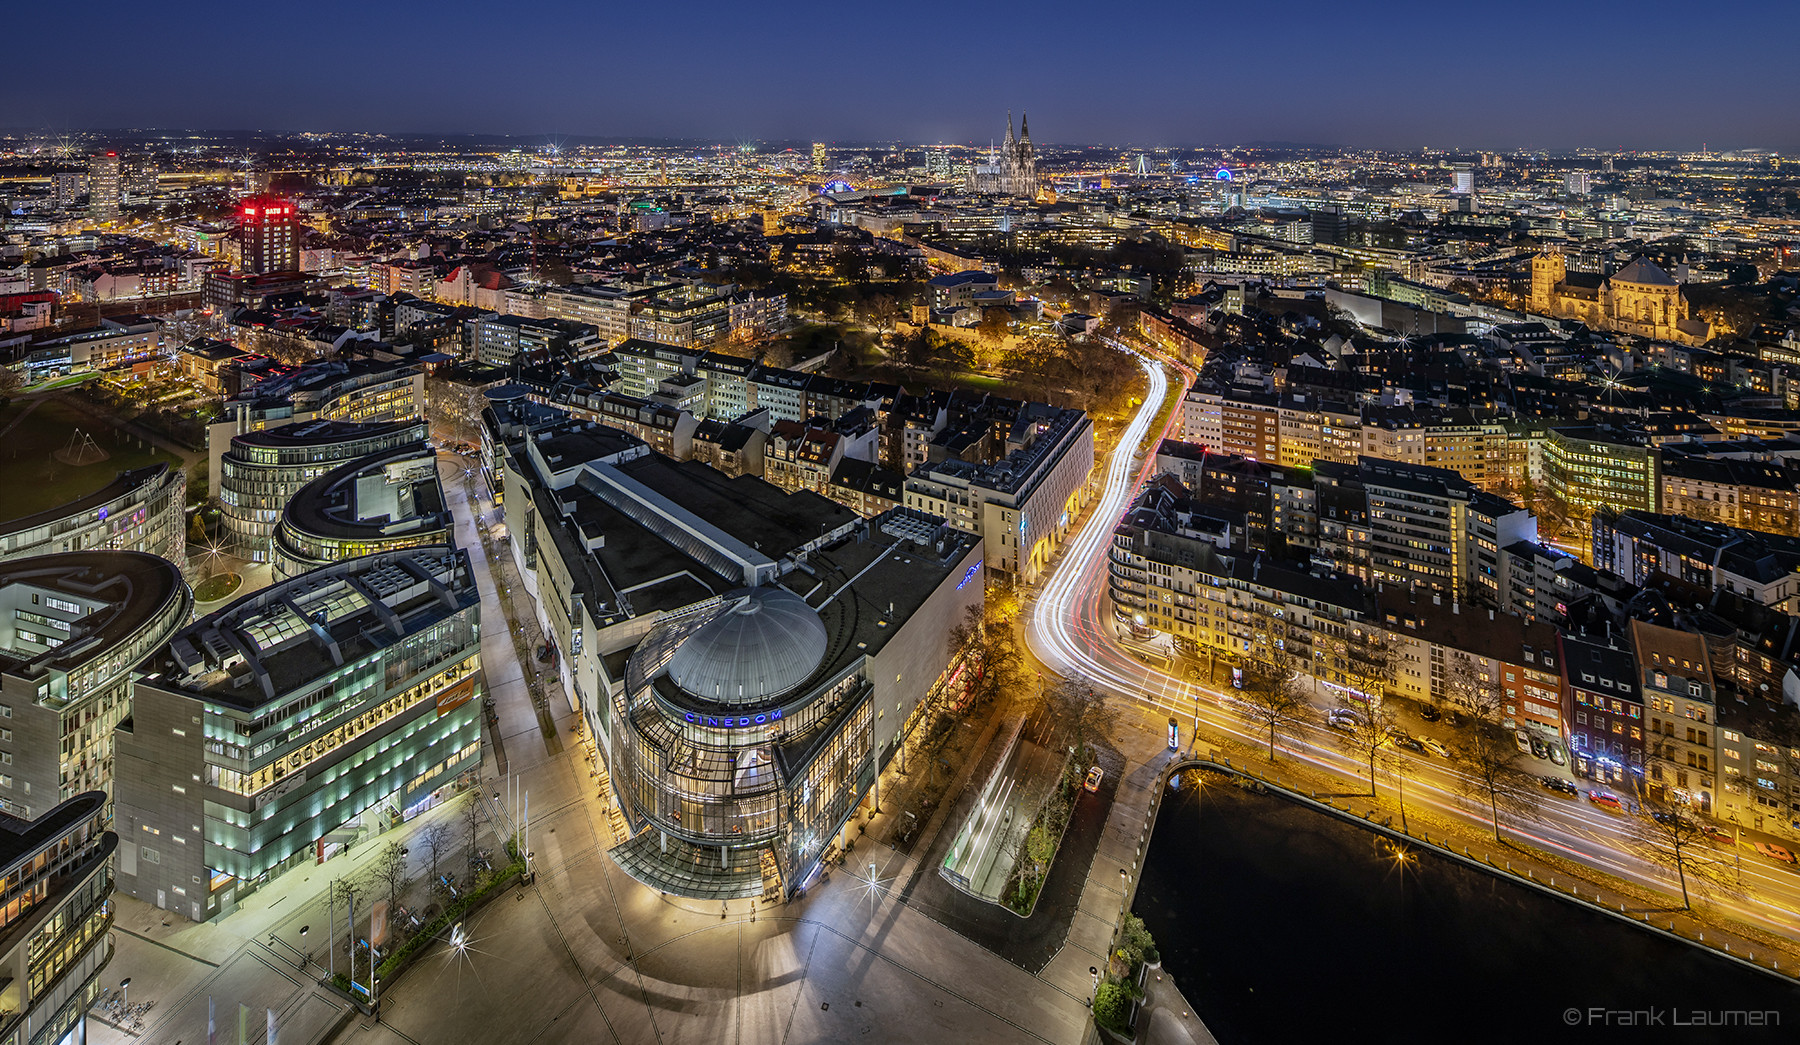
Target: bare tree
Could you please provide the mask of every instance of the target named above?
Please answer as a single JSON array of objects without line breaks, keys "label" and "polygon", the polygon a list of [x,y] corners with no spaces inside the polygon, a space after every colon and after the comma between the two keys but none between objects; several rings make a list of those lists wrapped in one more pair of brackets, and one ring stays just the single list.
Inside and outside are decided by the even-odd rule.
[{"label": "bare tree", "polygon": [[440,820],[427,825],[416,837],[416,843],[423,848],[427,855],[430,869],[429,874],[430,880],[435,883],[439,875],[439,867],[441,859],[449,850],[453,842],[453,830],[450,824]]},{"label": "bare tree", "polygon": [[1295,658],[1283,648],[1271,646],[1259,652],[1250,665],[1242,695],[1242,700],[1246,714],[1261,727],[1267,729],[1270,761],[1275,761],[1277,735],[1281,728],[1299,720],[1308,706],[1299,681],[1300,674]]},{"label": "bare tree", "polygon": [[1469,719],[1451,753],[1452,762],[1463,772],[1457,779],[1465,795],[1488,800],[1496,841],[1502,841],[1500,830],[1502,812],[1525,817],[1536,808],[1539,793],[1532,776],[1521,764],[1522,755],[1510,730],[1504,725],[1505,695],[1497,680],[1484,668],[1464,659],[1452,667],[1449,680],[1450,689]]},{"label": "bare tree", "polygon": [[1652,861],[1675,872],[1680,886],[1684,909],[1692,910],[1689,882],[1691,876],[1697,889],[1705,890],[1707,886],[1728,887],[1730,883],[1730,865],[1711,849],[1703,823],[1687,805],[1645,802],[1636,823],[1636,835]]},{"label": "bare tree", "polygon": [[1339,743],[1347,752],[1366,763],[1371,797],[1377,794],[1377,763],[1388,741],[1388,731],[1395,721],[1393,711],[1374,698],[1365,703],[1349,697],[1339,699],[1339,710],[1333,713],[1333,725],[1339,737]]},{"label": "bare tree", "polygon": [[388,901],[390,907],[398,906],[399,900],[412,881],[408,873],[408,850],[395,841],[388,841],[378,852],[369,870],[371,886],[376,895]]},{"label": "bare tree", "polygon": [[476,858],[478,837],[484,821],[482,805],[477,794],[471,793],[459,815],[459,823],[462,835],[466,841],[468,863],[472,865]]},{"label": "bare tree", "polygon": [[954,626],[950,634],[951,651],[960,651],[965,661],[965,671],[974,672],[970,690],[973,701],[984,702],[1012,687],[1019,681],[1022,659],[1012,621],[991,610],[985,605],[969,607],[962,621]]},{"label": "bare tree", "polygon": [[1054,720],[1066,733],[1069,745],[1075,749],[1076,763],[1083,772],[1093,762],[1089,746],[1094,739],[1108,732],[1116,716],[1115,709],[1108,704],[1104,695],[1082,683],[1065,680],[1045,689],[1044,696],[1047,709]]}]

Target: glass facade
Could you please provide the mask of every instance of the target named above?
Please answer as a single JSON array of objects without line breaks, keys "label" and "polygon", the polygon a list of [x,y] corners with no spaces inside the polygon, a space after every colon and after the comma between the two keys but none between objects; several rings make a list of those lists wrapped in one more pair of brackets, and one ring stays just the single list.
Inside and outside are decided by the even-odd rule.
[{"label": "glass facade", "polygon": [[603,736],[610,736],[610,776],[626,814],[655,844],[635,840],[634,851],[617,854],[622,867],[648,885],[682,895],[715,898],[757,896],[776,886],[790,893],[810,872],[873,778],[873,690],[859,661],[840,674],[758,702],[710,701],[681,690],[668,676],[669,663],[683,643],[695,638],[719,615],[731,613],[730,604],[712,601],[668,620],[641,643],[627,664],[625,684],[610,701]]}]

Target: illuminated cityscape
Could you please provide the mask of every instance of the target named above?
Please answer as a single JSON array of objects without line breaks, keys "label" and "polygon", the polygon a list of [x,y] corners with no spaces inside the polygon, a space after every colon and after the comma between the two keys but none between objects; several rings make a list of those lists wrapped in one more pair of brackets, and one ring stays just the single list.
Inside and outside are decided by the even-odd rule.
[{"label": "illuminated cityscape", "polygon": [[[1623,1026],[1699,1041],[1769,1041],[1800,1017],[1800,130],[1777,102],[1798,87],[1780,34],[1713,27],[1775,23],[1773,5],[1734,0],[1692,28],[1689,47],[1733,71],[1669,83],[1669,40],[1613,0],[1499,31],[1472,10],[1351,12],[1303,0],[1283,45],[1181,7],[1126,14],[1056,3],[1002,16],[977,45],[899,10],[756,12],[702,2],[679,55],[649,11],[367,12],[353,37],[307,41],[308,71],[250,41],[311,32],[311,13],[217,10],[198,0],[85,29],[79,69],[52,59],[66,14],[32,9],[0,145],[0,1045],[672,1041],[1194,1043],[1598,1039]],[[1513,44],[1506,89],[1475,90],[1464,52],[1470,39]],[[194,62],[192,27],[232,24],[243,39]],[[479,86],[442,54],[507,72]]]}]

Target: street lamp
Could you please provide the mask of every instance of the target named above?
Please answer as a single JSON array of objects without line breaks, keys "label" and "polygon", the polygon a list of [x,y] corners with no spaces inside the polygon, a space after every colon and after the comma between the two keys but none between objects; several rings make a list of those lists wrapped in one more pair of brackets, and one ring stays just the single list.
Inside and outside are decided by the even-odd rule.
[{"label": "street lamp", "polygon": [[130,977],[125,977],[120,981],[121,999],[121,1005],[122,1007],[128,1004],[128,989],[132,981]]}]

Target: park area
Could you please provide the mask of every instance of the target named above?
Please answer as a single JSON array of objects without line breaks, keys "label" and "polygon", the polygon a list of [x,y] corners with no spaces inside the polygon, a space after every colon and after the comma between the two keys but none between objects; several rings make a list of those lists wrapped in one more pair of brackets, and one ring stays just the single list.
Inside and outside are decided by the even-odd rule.
[{"label": "park area", "polygon": [[162,463],[181,468],[180,459],[123,433],[57,396],[15,400],[0,409],[0,489],[5,491],[0,514],[7,519],[24,517],[64,504],[101,489],[121,471]]}]

